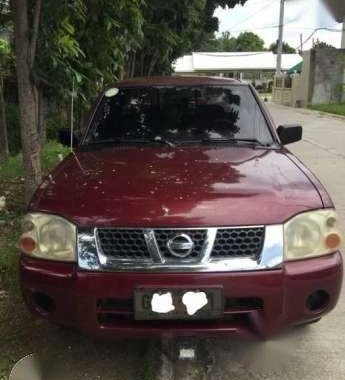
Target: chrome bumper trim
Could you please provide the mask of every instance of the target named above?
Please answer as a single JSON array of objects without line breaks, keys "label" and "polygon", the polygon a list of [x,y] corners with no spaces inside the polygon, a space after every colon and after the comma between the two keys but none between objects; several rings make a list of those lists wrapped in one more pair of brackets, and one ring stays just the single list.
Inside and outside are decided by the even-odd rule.
[{"label": "chrome bumper trim", "polygon": [[151,253],[152,260],[135,261],[137,262],[125,260],[112,260],[102,254],[98,247],[95,230],[94,232],[79,232],[78,237],[78,264],[80,269],[91,271],[109,271],[113,272],[120,271],[140,271],[153,272],[157,271],[166,272],[228,272],[249,271],[266,270],[282,267],[284,253],[283,244],[283,225],[273,225],[265,227],[265,240],[259,261],[248,258],[212,259],[211,254],[217,232],[217,228],[208,228],[206,243],[201,258],[199,262],[185,260],[178,264],[174,263],[165,262],[161,256],[151,229],[145,229],[144,233],[147,245]]}]

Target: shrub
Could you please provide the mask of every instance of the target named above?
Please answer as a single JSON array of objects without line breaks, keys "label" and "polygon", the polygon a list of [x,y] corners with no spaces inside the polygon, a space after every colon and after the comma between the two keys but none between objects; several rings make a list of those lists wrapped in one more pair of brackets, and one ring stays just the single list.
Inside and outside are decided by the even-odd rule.
[{"label": "shrub", "polygon": [[7,127],[8,133],[9,149],[11,154],[14,155],[20,151],[21,147],[20,123],[19,108],[17,104],[11,103],[6,104],[6,109]]},{"label": "shrub", "polygon": [[[44,147],[42,153],[42,168],[44,173],[49,172],[53,167],[57,165],[60,160],[60,157],[65,157],[69,152],[69,148],[64,146],[59,143],[55,141],[49,141]],[[5,178],[12,178],[19,177],[23,176],[22,157],[21,152],[16,155],[11,157],[4,163],[0,167],[0,177]]]}]

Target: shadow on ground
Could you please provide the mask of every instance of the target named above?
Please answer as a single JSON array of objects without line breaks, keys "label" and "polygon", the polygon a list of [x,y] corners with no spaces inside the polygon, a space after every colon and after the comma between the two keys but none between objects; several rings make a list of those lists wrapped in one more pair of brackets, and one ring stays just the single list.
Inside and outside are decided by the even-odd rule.
[{"label": "shadow on ground", "polygon": [[1,291],[0,296],[0,380],[7,379],[11,369],[18,360],[29,354],[37,353],[42,357],[50,360],[51,366],[48,371],[52,379],[66,379],[77,380],[86,379],[91,380],[95,379],[110,380],[138,379],[149,380],[154,379],[153,375],[156,371],[155,365],[156,361],[154,355],[155,343],[143,340],[117,340],[110,342],[98,341],[74,331],[62,329],[47,322],[33,318],[26,310],[20,298]]}]

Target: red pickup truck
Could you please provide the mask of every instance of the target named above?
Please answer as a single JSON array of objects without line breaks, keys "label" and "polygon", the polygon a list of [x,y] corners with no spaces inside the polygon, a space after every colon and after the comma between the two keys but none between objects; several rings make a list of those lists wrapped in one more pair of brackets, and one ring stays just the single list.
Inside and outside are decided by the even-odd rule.
[{"label": "red pickup truck", "polygon": [[[302,127],[295,125],[275,126],[264,104],[250,85],[224,78],[190,77],[155,77],[122,81],[105,90],[98,99],[87,123],[73,138],[74,151],[49,174],[34,195],[23,224],[20,265],[21,283],[26,304],[33,313],[61,325],[73,326],[84,332],[99,336],[208,335],[235,333],[245,336],[267,338],[288,327],[317,321],[335,307],[341,290],[342,278],[341,237],[339,220],[330,197],[316,177],[283,146],[302,139]],[[60,130],[60,141],[67,145],[71,143],[70,131]]]}]

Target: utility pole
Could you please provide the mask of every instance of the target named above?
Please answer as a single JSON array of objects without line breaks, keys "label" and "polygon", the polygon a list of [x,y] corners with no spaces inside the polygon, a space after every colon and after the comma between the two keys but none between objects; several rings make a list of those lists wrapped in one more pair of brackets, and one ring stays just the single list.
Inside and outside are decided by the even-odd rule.
[{"label": "utility pole", "polygon": [[344,20],[342,27],[342,35],[341,48],[344,49],[345,49],[345,17]]},{"label": "utility pole", "polygon": [[282,74],[282,62],[283,44],[283,40],[284,20],[285,4],[285,0],[281,0],[280,5],[280,9],[279,30],[278,42],[277,51],[277,60],[276,75],[279,76]]}]

